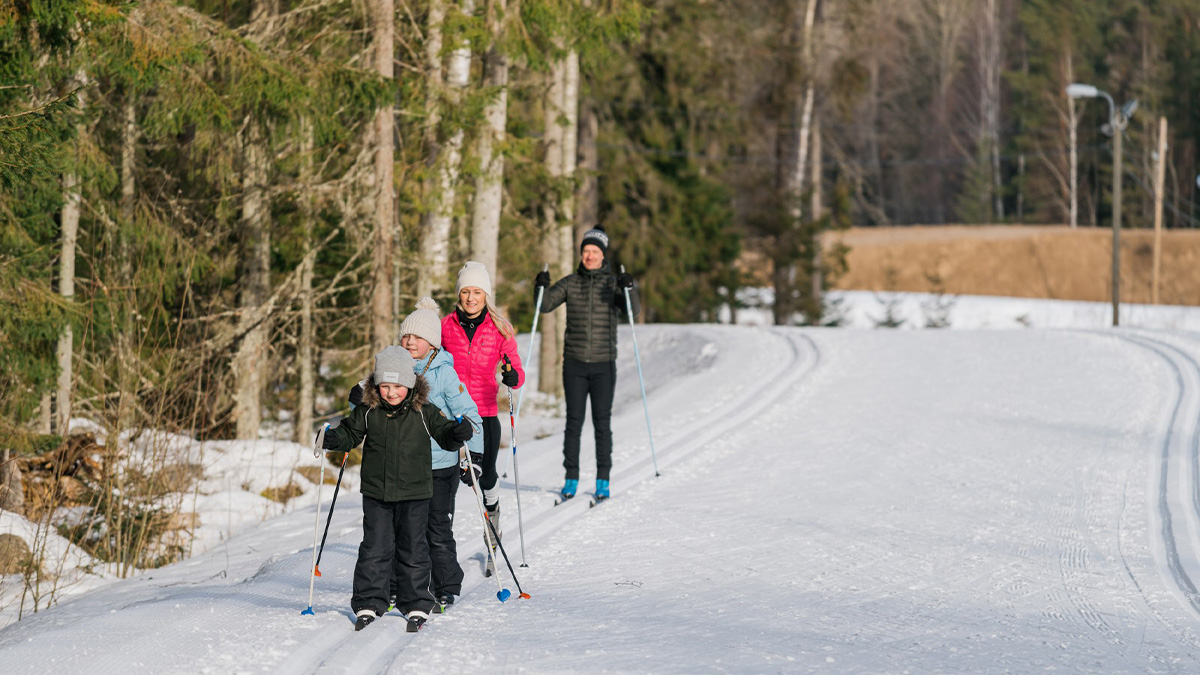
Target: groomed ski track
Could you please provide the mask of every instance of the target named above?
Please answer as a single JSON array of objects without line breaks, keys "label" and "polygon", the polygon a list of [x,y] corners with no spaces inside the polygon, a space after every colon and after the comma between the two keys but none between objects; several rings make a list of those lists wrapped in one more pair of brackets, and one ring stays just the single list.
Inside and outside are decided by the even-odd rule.
[{"label": "groomed ski track", "polygon": [[[759,406],[772,403],[795,388],[819,362],[821,356],[813,340],[797,331],[770,331],[771,338],[779,346],[767,352],[772,358],[746,359],[740,366],[758,369],[760,387],[722,391],[705,410],[681,410],[665,417],[654,444],[659,472],[663,474],[698,448],[697,437],[720,437],[761,413]],[[387,624],[402,626],[402,620],[395,612],[357,635],[347,634],[329,645],[324,637],[313,645],[314,655],[307,645],[281,665],[281,672],[314,673],[390,673],[402,658],[406,645],[419,635],[400,635]],[[527,553],[545,538],[578,519],[588,516],[588,500],[582,485],[579,496],[555,507],[552,498],[561,483],[522,485],[522,491],[542,498],[522,497],[524,536]],[[621,441],[625,449],[615,453],[611,482],[625,490],[656,479],[649,443],[637,406],[626,404]],[[476,554],[460,558],[467,573],[462,602],[497,603],[495,578],[482,578],[481,570],[485,554],[481,545]],[[519,579],[528,568],[522,568],[512,481],[501,481],[505,492],[505,548]],[[721,335],[729,330],[695,328],[695,334],[686,337],[681,348],[697,348],[695,366],[700,377],[722,377],[717,373],[705,373],[707,363],[717,355],[711,351]],[[518,460],[523,471],[537,475],[545,464],[561,464],[561,454],[535,456],[518,446]],[[534,602],[520,599],[502,558],[497,565],[503,586],[513,591],[508,603]],[[581,451],[581,463],[594,465],[594,443],[586,440]],[[636,387],[636,371],[620,373],[621,393],[627,393],[632,375]],[[685,372],[682,381],[668,386],[696,386],[694,374]],[[710,411],[729,407],[739,412],[710,419]],[[423,631],[452,615],[435,616]],[[537,595],[528,579],[523,582],[526,592]],[[704,344],[694,341],[698,336],[707,336]],[[458,517],[461,523],[465,515],[460,505]],[[664,345],[652,343],[651,353]],[[583,436],[591,433],[590,419]],[[732,345],[726,344],[721,351],[726,354]],[[466,541],[478,541],[480,537],[467,537]],[[503,467],[504,451],[498,463]],[[451,607],[451,614],[462,607]],[[553,437],[561,444],[561,435]]]},{"label": "groomed ski track", "polygon": [[173,673],[400,673],[416,668],[455,672],[1034,672],[1199,672],[1200,661],[1200,335],[1132,330],[854,331],[701,326],[638,326],[660,473],[655,479],[629,335],[624,328],[614,418],[613,500],[602,508],[588,509],[593,467],[590,422],[584,429],[580,494],[563,506],[550,506],[561,479],[561,430],[541,439],[518,428],[527,568],[523,568],[512,477],[502,481],[505,546],[530,600],[520,600],[502,560],[500,578],[514,596],[501,605],[495,580],[483,578],[482,532],[471,492],[459,491],[456,531],[466,579],[459,603],[412,635],[395,612],[355,634],[348,605],[362,517],[358,494],[339,496],[310,618],[299,615],[306,605],[313,513],[311,506],[265,523],[200,556],[93,592],[0,631],[0,660],[6,672]]}]

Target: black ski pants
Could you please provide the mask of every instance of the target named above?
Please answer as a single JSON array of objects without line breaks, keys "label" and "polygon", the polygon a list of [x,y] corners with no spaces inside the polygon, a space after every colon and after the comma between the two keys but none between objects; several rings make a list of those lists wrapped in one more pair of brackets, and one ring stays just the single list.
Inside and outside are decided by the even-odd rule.
[{"label": "black ski pants", "polygon": [[[433,589],[436,595],[447,593],[460,596],[464,573],[458,562],[455,539],[452,529],[456,495],[460,484],[460,470],[457,466],[433,470],[433,496],[430,502],[427,535],[432,562],[432,575]],[[397,572],[399,572],[399,562],[397,558]]]},{"label": "black ski pants", "polygon": [[396,582],[396,607],[405,613],[416,610],[428,613],[432,611],[434,597],[430,587],[431,565],[426,531],[430,504],[430,499],[391,502],[379,500],[363,495],[363,537],[354,574],[352,608],[356,613],[363,609],[370,609],[383,616],[388,606],[389,582],[394,570],[398,571]]},{"label": "black ski pants", "polygon": [[484,461],[482,467],[483,472],[479,481],[480,487],[486,490],[492,490],[497,484],[499,477],[497,466],[501,433],[501,425],[498,416],[482,417]]},{"label": "black ski pants", "polygon": [[616,380],[616,361],[590,363],[564,359],[563,366],[563,383],[566,402],[566,423],[564,443],[564,466],[567,479],[579,479],[579,467],[580,441],[584,420],[584,416],[589,396],[591,400],[591,413],[595,436],[597,480],[609,480],[612,462],[612,445],[611,416]]}]

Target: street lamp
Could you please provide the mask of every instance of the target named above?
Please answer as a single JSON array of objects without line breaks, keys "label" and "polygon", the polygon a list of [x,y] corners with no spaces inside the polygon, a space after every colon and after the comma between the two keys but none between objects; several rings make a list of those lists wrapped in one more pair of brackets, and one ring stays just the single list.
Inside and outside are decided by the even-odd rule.
[{"label": "street lamp", "polygon": [[1088,84],[1074,83],[1066,86],[1066,94],[1072,98],[1093,98],[1102,97],[1107,101],[1109,108],[1109,118],[1108,127],[1114,139],[1113,210],[1112,277],[1112,306],[1113,326],[1119,326],[1120,241],[1119,236],[1121,224],[1122,146],[1123,132],[1127,125],[1129,117],[1133,114],[1138,105],[1137,99],[1127,102],[1120,111],[1116,109],[1113,99],[1108,93]]}]

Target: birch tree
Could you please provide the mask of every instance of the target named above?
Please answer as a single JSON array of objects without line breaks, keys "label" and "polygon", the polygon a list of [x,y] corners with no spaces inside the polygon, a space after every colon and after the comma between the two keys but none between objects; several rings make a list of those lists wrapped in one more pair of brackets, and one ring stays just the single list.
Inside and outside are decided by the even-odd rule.
[{"label": "birch tree", "polygon": [[[550,265],[552,278],[560,278],[572,273],[575,258],[574,243],[574,179],[577,144],[579,69],[578,52],[572,49],[553,61],[547,74],[543,105],[545,166],[550,189],[543,206],[543,257]],[[562,393],[561,373],[566,319],[565,306],[543,316],[543,337],[541,348],[539,390],[558,396]]]},{"label": "birch tree", "polygon": [[[374,209],[372,221],[372,260],[371,335],[372,353],[378,352],[394,340],[394,304],[392,294],[392,277],[393,239],[395,235],[394,198],[394,103],[390,102],[375,109],[372,127],[372,143],[374,147],[374,164],[372,194]],[[394,0],[373,0],[372,6],[373,70],[386,81],[394,80],[394,63],[395,13]]]},{"label": "birch tree", "polygon": [[[450,238],[461,168],[465,131],[460,123],[452,130],[436,156],[434,185],[421,238],[421,260],[418,269],[417,297],[429,296],[444,284],[448,274]],[[469,81],[471,61],[471,44],[466,38],[459,38],[449,59],[446,72],[446,97],[448,106],[457,106],[462,100]],[[459,10],[468,17],[474,13],[474,0],[460,0]]]},{"label": "birch tree", "polygon": [[[63,203],[61,215],[60,253],[58,272],[58,292],[69,307],[75,299],[75,284],[76,254],[80,220],[82,191],[77,152],[74,163],[63,177]],[[71,322],[67,320],[60,331],[56,352],[58,373],[55,403],[54,432],[65,437],[68,433],[72,407],[73,377],[74,334]],[[80,87],[77,96],[79,111],[86,111],[86,97],[84,89],[87,79],[85,74],[81,72],[76,79]],[[81,121],[77,128],[77,133],[81,138],[86,130]]]},{"label": "birch tree", "polygon": [[484,125],[477,138],[476,151],[480,167],[476,182],[471,214],[471,258],[482,263],[498,277],[497,263],[500,226],[503,203],[504,156],[501,151],[505,140],[508,108],[508,59],[502,43],[509,22],[508,13],[519,14],[518,2],[508,7],[506,0],[489,0],[487,8],[487,26],[490,44],[484,57],[483,72],[483,85],[491,97],[484,109]]}]

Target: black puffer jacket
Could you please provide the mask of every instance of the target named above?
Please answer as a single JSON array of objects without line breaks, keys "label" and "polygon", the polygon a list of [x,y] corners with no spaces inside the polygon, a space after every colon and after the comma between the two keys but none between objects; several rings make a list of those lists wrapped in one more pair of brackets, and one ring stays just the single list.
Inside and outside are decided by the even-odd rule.
[{"label": "black puffer jacket", "polygon": [[372,374],[366,381],[362,401],[338,426],[326,432],[337,438],[337,446],[330,451],[347,453],[365,439],[361,469],[362,493],[375,499],[390,502],[432,498],[432,473],[429,441],[431,437],[444,448],[457,449],[461,444],[453,440],[451,431],[455,423],[444,416],[436,406],[428,405],[429,386],[424,377],[418,375],[408,397],[397,406],[391,406],[381,399]]},{"label": "black puffer jacket", "polygon": [[[542,312],[550,312],[565,301],[567,308],[564,353],[565,359],[589,363],[615,361],[617,357],[617,327],[628,321],[623,290],[617,287],[615,277],[606,261],[598,270],[587,270],[581,263],[575,273],[563,278],[545,290],[541,306]],[[635,317],[639,312],[641,303],[635,286],[629,291]]]}]

